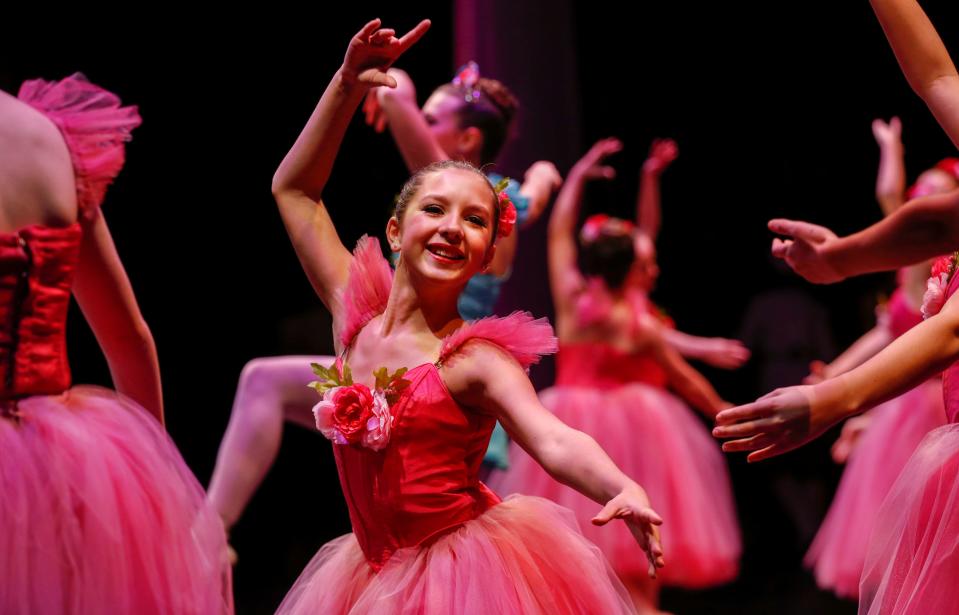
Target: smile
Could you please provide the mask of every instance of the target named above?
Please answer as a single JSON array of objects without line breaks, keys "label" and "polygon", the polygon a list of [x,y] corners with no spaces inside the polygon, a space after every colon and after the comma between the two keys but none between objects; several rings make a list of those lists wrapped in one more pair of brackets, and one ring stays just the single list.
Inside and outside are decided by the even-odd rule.
[{"label": "smile", "polygon": [[427,251],[435,258],[443,262],[457,262],[465,260],[465,256],[463,252],[456,247],[446,244],[433,243],[427,245]]}]

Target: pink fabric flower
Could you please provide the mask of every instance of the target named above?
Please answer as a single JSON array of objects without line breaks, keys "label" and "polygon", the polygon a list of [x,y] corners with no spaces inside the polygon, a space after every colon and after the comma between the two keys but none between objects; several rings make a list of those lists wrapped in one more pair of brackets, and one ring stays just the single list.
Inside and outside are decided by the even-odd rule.
[{"label": "pink fabric flower", "polygon": [[954,255],[947,255],[937,258],[934,262],[931,271],[931,276],[937,278],[943,274],[951,274],[953,267]]},{"label": "pink fabric flower", "polygon": [[389,442],[393,421],[388,401],[382,392],[377,391],[373,393],[372,416],[367,420],[366,429],[362,436],[361,445],[376,451],[382,450]]},{"label": "pink fabric flower", "polygon": [[927,288],[922,301],[921,312],[924,319],[932,317],[940,312],[946,300],[946,295],[949,279],[948,273],[941,273],[934,275],[927,280]]},{"label": "pink fabric flower", "polygon": [[382,450],[388,444],[393,423],[389,405],[384,394],[379,391],[371,391],[365,384],[355,384],[348,386],[334,387],[325,392],[321,401],[312,408],[317,429],[327,438],[340,445],[360,445],[376,451]]},{"label": "pink fabric flower", "polygon": [[504,238],[510,236],[517,220],[517,212],[514,205],[505,191],[499,192],[500,214],[498,222],[497,234],[499,238]]}]

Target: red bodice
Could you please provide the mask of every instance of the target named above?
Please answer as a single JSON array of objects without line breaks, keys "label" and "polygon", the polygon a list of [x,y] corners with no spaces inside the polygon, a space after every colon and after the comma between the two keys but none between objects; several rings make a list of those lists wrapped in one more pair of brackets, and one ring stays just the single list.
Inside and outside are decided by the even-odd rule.
[{"label": "red bodice", "polygon": [[81,236],[80,224],[75,224],[67,227],[55,228],[31,226],[14,233],[0,234],[0,398],[9,399],[27,395],[60,393],[70,386],[70,370],[67,362],[65,327],[73,277],[78,262]]},{"label": "red bodice", "polygon": [[557,360],[557,386],[584,386],[608,389],[631,383],[642,383],[658,387],[665,387],[667,383],[667,376],[661,365],[646,353],[626,353],[602,342],[586,342],[582,343],[561,343]]}]

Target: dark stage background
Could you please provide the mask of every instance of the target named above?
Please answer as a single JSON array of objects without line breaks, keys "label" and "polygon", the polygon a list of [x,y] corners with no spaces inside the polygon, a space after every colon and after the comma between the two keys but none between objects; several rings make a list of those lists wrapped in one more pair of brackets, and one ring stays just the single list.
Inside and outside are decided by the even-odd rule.
[{"label": "dark stage background", "polygon": [[[620,173],[616,182],[589,190],[586,209],[631,216],[639,167],[654,136],[677,138],[682,155],[663,177],[664,224],[658,245],[663,276],[654,297],[686,332],[750,337],[757,355],[745,369],[732,374],[703,369],[726,398],[739,403],[764,393],[764,341],[778,332],[809,340],[801,320],[770,313],[759,294],[810,307],[804,313],[824,329],[822,341],[787,350],[797,362],[844,347],[873,324],[873,305],[894,286],[890,275],[865,277],[830,287],[813,287],[775,269],[768,257],[767,218],[785,216],[817,221],[845,234],[880,219],[872,190],[878,157],[869,122],[897,114],[902,118],[909,179],[954,150],[921,101],[909,91],[867,3],[642,3],[627,15],[613,2],[461,2],[451,3],[318,3],[306,11],[270,4],[247,11],[215,14],[141,8],[142,16],[119,25],[88,11],[49,23],[49,14],[6,24],[0,48],[0,87],[13,92],[26,77],[58,78],[78,70],[141,109],[144,120],[128,150],[128,165],[107,197],[105,212],[159,348],[170,432],[199,478],[206,485],[227,420],[239,371],[254,356],[331,351],[327,321],[296,261],[268,191],[272,174],[340,62],[349,37],[373,15],[402,30],[429,16],[434,28],[400,63],[420,86],[420,99],[451,76],[455,58],[477,57],[488,76],[503,78],[523,100],[517,139],[503,158],[503,170],[516,176],[537,157],[554,159],[564,174],[579,153],[600,137],[619,135],[627,147],[614,161]],[[799,561],[826,508],[840,471],[828,458],[829,436],[804,450],[755,466],[729,458],[746,543],[742,578],[732,586],[704,592],[665,591],[662,607],[681,613],[854,613],[856,608],[818,591]],[[271,613],[309,558],[326,540],[350,530],[328,443],[317,434],[289,427],[277,464],[230,537],[241,558],[234,574],[238,613]],[[351,127],[326,195],[344,242],[351,244],[364,232],[382,234],[389,206],[407,173],[388,136],[376,135],[358,119]],[[521,307],[549,314],[541,225],[523,237],[519,260],[500,311]],[[70,347],[76,382],[108,383],[110,374],[79,314],[71,314]],[[940,1],[926,6],[953,51],[959,50],[959,7]],[[551,381],[549,363],[533,372],[540,388]]]}]

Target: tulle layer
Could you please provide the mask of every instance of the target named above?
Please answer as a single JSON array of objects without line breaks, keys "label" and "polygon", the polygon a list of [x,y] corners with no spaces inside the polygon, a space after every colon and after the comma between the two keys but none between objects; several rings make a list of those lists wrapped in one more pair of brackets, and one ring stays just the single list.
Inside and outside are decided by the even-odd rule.
[{"label": "tulle layer", "polygon": [[398,550],[378,574],[371,571],[352,533],[326,544],[306,568],[279,608],[279,614],[448,614],[452,615],[604,613],[634,613],[629,597],[601,553],[580,534],[570,512],[540,498],[512,497],[427,546]]},{"label": "tulle layer", "polygon": [[[641,484],[648,493],[653,507],[664,520],[661,532],[667,566],[659,572],[664,584],[695,588],[725,583],[737,577],[741,543],[726,465],[719,446],[687,406],[666,391],[639,383],[605,391],[584,387],[554,387],[541,392],[541,401],[563,422],[592,436],[626,474]],[[528,454],[515,444],[510,448],[511,470],[493,475],[489,485],[501,495],[519,493],[544,497],[573,510],[586,537],[600,547],[624,582],[646,576],[647,561],[624,523],[599,528],[589,522],[601,508],[586,497],[552,479]]]},{"label": "tulle layer", "polygon": [[214,614],[232,611],[229,567],[225,558],[225,533],[217,515],[204,506],[203,491],[160,425],[139,406],[103,388],[77,387],[57,396],[35,396],[19,401],[14,415],[0,418],[0,612],[40,614]]},{"label": "tulle layer", "polygon": [[833,590],[838,596],[856,599],[866,554],[878,511],[890,489],[920,442],[927,433],[946,423],[941,382],[937,377],[871,411],[874,417],[850,459],[828,513],[805,559],[806,565],[812,567],[820,587]]}]

